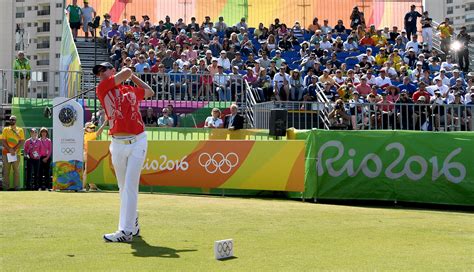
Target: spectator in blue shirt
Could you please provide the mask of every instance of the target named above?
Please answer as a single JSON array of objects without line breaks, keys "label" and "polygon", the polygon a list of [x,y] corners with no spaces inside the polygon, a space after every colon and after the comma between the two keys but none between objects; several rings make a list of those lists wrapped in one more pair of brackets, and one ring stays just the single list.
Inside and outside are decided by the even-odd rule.
[{"label": "spectator in blue shirt", "polygon": [[413,93],[417,90],[417,87],[413,84],[411,82],[409,77],[408,76],[404,76],[406,77],[403,77],[403,83],[398,85],[397,87],[401,90],[406,90],[410,97],[414,94]]}]

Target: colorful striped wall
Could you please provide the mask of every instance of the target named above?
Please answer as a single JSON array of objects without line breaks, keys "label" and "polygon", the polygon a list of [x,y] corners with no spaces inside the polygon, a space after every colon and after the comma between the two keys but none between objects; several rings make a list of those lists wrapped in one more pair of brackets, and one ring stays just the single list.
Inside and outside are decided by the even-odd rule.
[{"label": "colorful striped wall", "polygon": [[[349,18],[353,7],[357,5],[364,12],[368,25],[373,24],[378,28],[390,27],[394,25],[403,26],[403,18],[405,13],[410,10],[410,5],[417,4],[417,10],[421,10],[422,1],[392,0],[387,1],[379,0],[295,0],[177,0],[173,1],[165,0],[89,0],[90,5],[94,7],[100,16],[106,13],[110,13],[114,22],[120,21],[126,17],[130,19],[130,15],[135,15],[140,21],[142,15],[148,15],[155,24],[167,15],[171,16],[171,21],[175,22],[181,17],[188,23],[193,15],[200,24],[208,14],[212,21],[216,21],[219,16],[223,16],[227,25],[232,25],[238,22],[242,17],[246,17],[250,26],[255,27],[262,21],[267,27],[276,17],[291,27],[296,20],[308,27],[314,17],[319,17],[321,24],[323,19],[328,19],[330,25],[334,25],[338,19],[343,19],[346,26],[349,26]],[[77,2],[82,7],[82,0]],[[73,1],[67,0],[68,4]]]}]

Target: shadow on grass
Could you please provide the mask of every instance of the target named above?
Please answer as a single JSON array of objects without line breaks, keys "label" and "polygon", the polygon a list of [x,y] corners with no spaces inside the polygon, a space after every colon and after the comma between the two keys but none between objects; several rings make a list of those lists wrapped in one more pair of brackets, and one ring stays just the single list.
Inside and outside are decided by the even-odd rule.
[{"label": "shadow on grass", "polygon": [[167,247],[158,246],[154,246],[149,244],[140,236],[134,238],[131,244],[131,248],[135,250],[132,254],[137,257],[150,257],[173,258],[180,258],[180,255],[177,253],[188,252],[193,252],[198,250],[192,249],[175,249]]}]

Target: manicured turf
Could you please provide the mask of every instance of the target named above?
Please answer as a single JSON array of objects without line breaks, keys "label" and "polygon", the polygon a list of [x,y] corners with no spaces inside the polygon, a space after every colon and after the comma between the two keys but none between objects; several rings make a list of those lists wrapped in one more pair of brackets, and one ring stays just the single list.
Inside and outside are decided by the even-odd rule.
[{"label": "manicured turf", "polygon": [[[466,271],[474,269],[474,215],[466,212],[439,211],[390,208],[370,208],[315,204],[286,200],[228,198],[224,197],[142,194],[139,198],[140,222],[142,226],[142,237],[129,244],[115,244],[102,242],[102,234],[116,230],[118,214],[118,194],[114,192],[86,193],[57,193],[44,192],[0,192],[0,266],[2,271],[21,270],[28,271],[73,270],[88,271],[95,270],[164,271],[248,271],[381,270],[429,271],[436,270]],[[213,241],[233,237],[237,258],[223,262],[214,260],[213,251]]]}]

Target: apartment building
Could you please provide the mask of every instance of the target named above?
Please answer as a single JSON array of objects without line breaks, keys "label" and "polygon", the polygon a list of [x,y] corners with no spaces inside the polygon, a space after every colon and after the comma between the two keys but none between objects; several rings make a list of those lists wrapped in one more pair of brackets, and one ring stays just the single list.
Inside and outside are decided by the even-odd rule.
[{"label": "apartment building", "polygon": [[425,9],[429,11],[431,16],[435,21],[440,22],[444,20],[444,18],[449,18],[452,23],[457,33],[462,26],[466,26],[467,31],[470,35],[474,35],[474,0],[425,0],[424,7],[425,5]]},{"label": "apartment building", "polygon": [[26,56],[30,61],[33,72],[29,90],[29,97],[44,97],[47,93],[52,94],[57,92],[54,73],[47,72],[57,70],[59,65],[62,30],[62,22],[64,11],[65,0],[9,0],[0,10],[0,23],[6,30],[2,36],[3,42],[0,42],[0,52],[1,56],[0,65],[0,69],[11,69],[13,61],[18,50],[24,51]]}]

